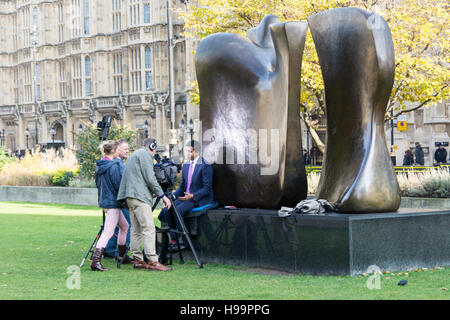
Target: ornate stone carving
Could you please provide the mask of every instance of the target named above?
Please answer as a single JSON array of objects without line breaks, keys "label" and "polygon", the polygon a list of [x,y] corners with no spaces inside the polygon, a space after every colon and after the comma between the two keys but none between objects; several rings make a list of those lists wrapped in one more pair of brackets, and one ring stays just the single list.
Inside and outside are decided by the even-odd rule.
[{"label": "ornate stone carving", "polygon": [[95,123],[96,121],[96,112],[97,108],[95,102],[91,100],[88,105],[88,117],[91,123]]}]

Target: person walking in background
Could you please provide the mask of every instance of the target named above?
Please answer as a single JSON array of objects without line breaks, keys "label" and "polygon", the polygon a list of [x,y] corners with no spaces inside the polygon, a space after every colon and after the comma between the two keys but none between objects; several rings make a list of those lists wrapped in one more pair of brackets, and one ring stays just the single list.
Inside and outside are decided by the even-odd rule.
[{"label": "person walking in background", "polygon": [[117,200],[117,196],[122,176],[120,170],[120,165],[118,161],[113,161],[116,156],[117,143],[114,141],[106,141],[101,144],[100,148],[103,155],[102,159],[96,161],[95,178],[95,182],[98,189],[98,205],[105,211],[106,215],[103,232],[98,240],[92,256],[91,269],[94,271],[105,271],[109,270],[101,265],[101,258],[104,252],[109,239],[113,236],[114,230],[117,225],[119,226],[118,241],[119,246],[125,246],[129,225],[121,211],[121,207]]},{"label": "person walking in background", "polygon": [[307,150],[305,149],[303,149],[303,153],[304,163],[305,165],[309,165],[311,164],[310,157]]},{"label": "person walking in background", "polygon": [[[126,246],[117,245],[117,236],[119,232],[119,228],[117,226],[112,237],[109,241],[105,249],[104,258],[115,258],[118,256],[122,257],[126,251],[126,247],[129,247],[130,241],[130,232],[131,228],[128,229],[126,240]],[[120,172],[122,177],[125,167],[124,160],[128,157],[129,153],[129,144],[124,140],[120,139],[117,140],[116,157],[113,161],[117,161],[119,164]],[[125,208],[122,208],[122,212],[130,227],[131,226],[130,215],[129,210]],[[132,259],[127,256],[124,261],[124,263],[131,263]]]},{"label": "person walking in background", "polygon": [[410,166],[414,164],[414,158],[412,153],[410,149],[406,150],[404,155],[403,162],[403,166]]},{"label": "person walking in background", "polygon": [[424,153],[422,148],[420,144],[421,143],[416,142],[415,145],[415,150],[414,155],[415,159],[415,163],[419,165],[424,165]]},{"label": "person walking in background", "polygon": [[447,162],[447,152],[442,143],[439,143],[438,146],[439,146],[437,150],[435,152],[435,160],[438,166],[439,165]]}]

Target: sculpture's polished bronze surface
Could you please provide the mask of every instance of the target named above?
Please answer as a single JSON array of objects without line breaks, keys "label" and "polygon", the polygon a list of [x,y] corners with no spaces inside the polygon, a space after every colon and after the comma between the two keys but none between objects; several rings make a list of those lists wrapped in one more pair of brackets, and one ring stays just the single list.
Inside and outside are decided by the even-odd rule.
[{"label": "sculpture's polished bronze surface", "polygon": [[307,187],[302,151],[299,105],[301,60],[306,36],[307,26],[305,22],[279,23],[278,17],[268,14],[258,27],[249,31],[246,38],[235,34],[219,33],[210,36],[201,41],[196,52],[196,70],[200,93],[200,118],[202,122],[203,140],[203,156],[214,165],[214,194],[220,205],[232,205],[249,208],[279,209],[281,205],[293,206],[306,197]]},{"label": "sculpture's polished bronze surface", "polygon": [[393,42],[389,28],[383,17],[355,8],[341,8],[323,12],[307,18],[318,54],[325,86],[327,125],[327,134],[325,159],[316,196],[334,203],[340,212],[381,212],[396,211],[400,204],[399,188],[385,141],[384,124],[384,115],[393,84],[395,68]]}]

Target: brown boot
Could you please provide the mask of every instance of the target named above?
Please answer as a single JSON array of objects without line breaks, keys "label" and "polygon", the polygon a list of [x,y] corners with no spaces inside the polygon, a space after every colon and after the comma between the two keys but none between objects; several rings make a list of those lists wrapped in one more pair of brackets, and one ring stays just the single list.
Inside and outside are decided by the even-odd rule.
[{"label": "brown boot", "polygon": [[126,245],[118,245],[118,254],[117,261],[120,261],[124,255],[125,255],[124,261],[123,259],[122,265],[123,264],[131,264],[133,262],[127,254],[126,256],[125,253],[126,251]]},{"label": "brown boot", "polygon": [[95,248],[94,253],[93,251],[91,266],[91,270],[96,271],[106,271],[110,270],[108,268],[104,268],[101,263],[101,258],[104,252],[105,248]]},{"label": "brown boot", "polygon": [[134,259],[133,263],[134,265],[134,269],[146,269],[148,268],[148,264],[145,261]]},{"label": "brown boot", "polygon": [[148,268],[149,270],[164,271],[171,271],[172,269],[172,268],[165,266],[160,263],[156,261],[153,261],[148,263]]}]

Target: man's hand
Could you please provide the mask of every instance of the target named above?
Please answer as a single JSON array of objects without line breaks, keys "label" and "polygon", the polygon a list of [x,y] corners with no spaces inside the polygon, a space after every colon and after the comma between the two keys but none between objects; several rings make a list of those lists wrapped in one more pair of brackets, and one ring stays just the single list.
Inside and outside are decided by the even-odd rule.
[{"label": "man's hand", "polygon": [[167,196],[164,196],[162,199],[167,209],[170,209],[171,207],[171,203],[169,199],[168,200]]},{"label": "man's hand", "polygon": [[189,200],[194,198],[194,195],[190,193],[185,193],[187,192],[183,193],[186,194],[182,197],[179,197],[179,200],[184,201]]}]

